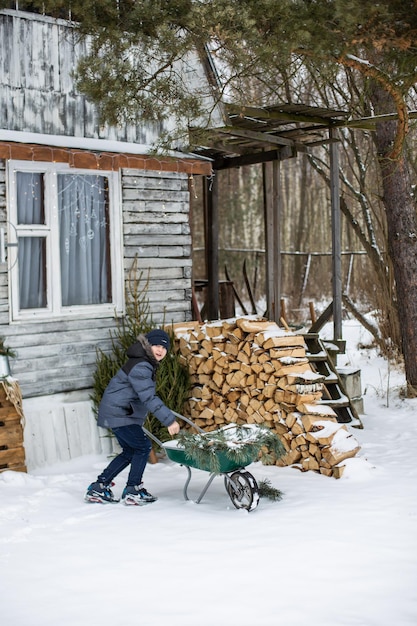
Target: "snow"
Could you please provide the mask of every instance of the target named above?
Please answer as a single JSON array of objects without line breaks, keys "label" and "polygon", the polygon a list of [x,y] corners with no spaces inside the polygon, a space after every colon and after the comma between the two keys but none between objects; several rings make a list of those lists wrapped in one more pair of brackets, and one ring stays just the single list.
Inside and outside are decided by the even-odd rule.
[{"label": "snow", "polygon": [[[63,135],[54,135],[12,130],[0,129],[0,141],[6,141],[30,144],[44,145],[57,147],[110,152],[143,155],[153,154],[154,147],[150,145],[114,140],[109,140],[94,138],[78,137]],[[166,156],[181,158],[196,158],[196,155],[175,151],[167,151]],[[204,157],[197,157],[202,160],[211,160]]]},{"label": "snow", "polygon": [[285,357],[281,357],[277,359],[284,365],[289,365],[294,364],[305,363],[309,361],[306,358],[302,357],[292,357],[289,356]]},{"label": "snow", "polygon": [[276,337],[288,336],[295,335],[295,333],[289,331],[276,325],[276,323],[271,323],[270,327],[266,329],[261,331],[263,336],[265,340],[270,339]]},{"label": "snow", "polygon": [[336,451],[344,453],[349,452],[357,448],[357,441],[352,435],[347,433],[342,429],[334,434],[330,448],[331,451]]},{"label": "snow", "polygon": [[346,56],[347,58],[357,62],[357,63],[362,64],[367,66],[371,66],[371,64],[368,60],[364,59],[362,59],[356,56],[351,54],[347,54]]},{"label": "snow", "polygon": [[[348,351],[338,359],[340,366],[360,368],[364,398],[363,430],[346,426],[362,447],[356,456],[345,461],[346,469],[340,480],[290,468],[265,467],[255,462],[247,468],[258,480],[269,479],[272,486],[284,492],[281,502],[262,498],[256,511],[236,510],[228,497],[221,478],[216,477],[200,504],[184,501],[182,492],[186,476],[185,468],[166,460],[146,467],[145,486],[160,499],[147,507],[88,504],[83,501],[84,490],[108,461],[104,456],[86,456],[26,474],[8,471],[0,473],[0,557],[1,621],[8,626],[159,626],[164,623],[174,626],[307,626],[414,626],[417,622],[417,502],[415,448],[417,437],[417,399],[403,399],[404,378],[402,370],[389,365],[374,350],[356,347],[366,343],[366,332],[352,319],[343,325]],[[189,492],[198,495],[207,480],[208,474],[194,469]],[[124,485],[125,472],[118,478],[114,491],[118,496]]]},{"label": "snow", "polygon": [[340,428],[340,424],[328,420],[324,421],[318,420],[314,422],[315,426],[321,429],[317,431],[311,431],[310,435],[318,440],[327,438],[332,435],[336,436],[335,435]]}]

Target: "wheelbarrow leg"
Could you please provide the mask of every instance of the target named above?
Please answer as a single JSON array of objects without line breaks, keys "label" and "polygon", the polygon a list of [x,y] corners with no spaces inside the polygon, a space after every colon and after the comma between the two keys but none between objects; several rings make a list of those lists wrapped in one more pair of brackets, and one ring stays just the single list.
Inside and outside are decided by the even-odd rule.
[{"label": "wheelbarrow leg", "polygon": [[183,490],[184,499],[188,501],[189,500],[190,500],[187,493],[187,489],[191,480],[191,471],[189,466],[185,466],[187,470],[188,475]]},{"label": "wheelbarrow leg", "polygon": [[[189,501],[190,499],[188,495],[188,487],[190,483],[192,475],[191,470],[189,466],[185,466],[188,474],[183,490],[184,500]],[[194,503],[199,504],[203,498],[214,479],[216,475],[215,473],[211,473],[209,478],[205,486],[196,501]]]},{"label": "wheelbarrow leg", "polygon": [[210,474],[210,475],[209,479],[206,484],[200,495],[196,501],[197,504],[200,503],[205,494],[213,481],[216,475],[215,473]]}]

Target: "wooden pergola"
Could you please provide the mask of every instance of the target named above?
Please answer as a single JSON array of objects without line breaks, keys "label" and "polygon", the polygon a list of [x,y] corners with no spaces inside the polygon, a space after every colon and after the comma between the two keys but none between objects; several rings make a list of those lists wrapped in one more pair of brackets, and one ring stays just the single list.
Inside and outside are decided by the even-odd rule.
[{"label": "wooden pergola", "polygon": [[266,293],[268,317],[278,323],[280,319],[281,285],[280,212],[280,163],[285,159],[296,157],[298,153],[305,153],[315,146],[328,144],[330,157],[330,180],[332,227],[332,309],[334,329],[334,341],[342,341],[342,287],[341,264],[341,232],[338,143],[337,128],[348,126],[365,129],[375,129],[374,123],[370,119],[349,121],[349,112],[302,105],[285,104],[260,108],[229,104],[224,106],[224,118],[228,124],[202,132],[191,132],[192,153],[212,159],[213,176],[205,179],[204,208],[206,215],[207,229],[205,242],[207,270],[207,316],[211,321],[219,318],[219,249],[218,188],[216,172],[226,169],[261,163],[263,167],[266,267]]}]

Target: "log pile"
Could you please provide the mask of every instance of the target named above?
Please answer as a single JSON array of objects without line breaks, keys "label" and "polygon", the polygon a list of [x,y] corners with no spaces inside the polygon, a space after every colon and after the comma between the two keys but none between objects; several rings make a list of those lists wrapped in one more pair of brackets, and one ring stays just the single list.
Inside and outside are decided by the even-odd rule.
[{"label": "log pile", "polygon": [[233,320],[224,320],[203,324],[196,322],[173,325],[176,349],[190,373],[191,391],[185,412],[195,423],[206,431],[212,431],[230,423],[242,424],[253,423],[265,425],[278,434],[287,451],[283,458],[273,461],[279,466],[294,465],[303,471],[313,470],[327,476],[340,477],[343,471],[342,461],[358,453],[359,446],[355,438],[350,435],[345,426],[337,422],[337,416],[331,407],[321,403],[324,377],[314,371],[306,355],[306,346],[303,336],[283,330],[274,322],[243,317]]},{"label": "log pile", "polygon": [[22,397],[19,385],[13,378],[10,377],[0,380],[0,472],[7,470],[26,472],[23,427]]}]

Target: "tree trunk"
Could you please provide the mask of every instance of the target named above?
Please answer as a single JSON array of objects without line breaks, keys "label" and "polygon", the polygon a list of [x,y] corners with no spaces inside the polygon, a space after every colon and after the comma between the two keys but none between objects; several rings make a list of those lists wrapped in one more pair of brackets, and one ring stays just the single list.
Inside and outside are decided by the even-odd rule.
[{"label": "tree trunk", "polygon": [[[404,151],[398,159],[392,160],[386,157],[391,151],[396,133],[396,122],[384,122],[377,124],[376,143],[379,156],[380,168],[382,180],[383,198],[387,221],[388,233],[388,250],[392,262],[396,287],[398,314],[400,323],[408,396],[417,397],[417,237],[417,213],[411,191],[411,183],[408,162]],[[393,103],[388,93],[378,85],[374,85],[371,96],[376,115],[391,112],[393,108]]]}]

